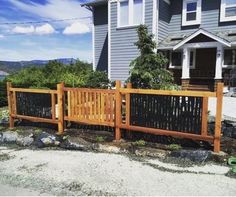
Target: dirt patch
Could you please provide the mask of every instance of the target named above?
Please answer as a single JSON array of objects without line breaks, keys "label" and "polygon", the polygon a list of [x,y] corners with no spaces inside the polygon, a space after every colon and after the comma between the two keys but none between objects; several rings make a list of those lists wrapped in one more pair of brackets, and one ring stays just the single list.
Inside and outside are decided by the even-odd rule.
[{"label": "dirt patch", "polygon": [[0,162],[5,161],[11,159],[11,156],[7,155],[9,154],[4,153],[0,153]]}]

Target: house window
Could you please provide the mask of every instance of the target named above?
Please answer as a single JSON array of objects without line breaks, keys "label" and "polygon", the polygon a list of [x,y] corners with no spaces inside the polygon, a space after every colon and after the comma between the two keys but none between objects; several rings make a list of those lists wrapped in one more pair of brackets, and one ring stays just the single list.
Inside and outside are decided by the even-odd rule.
[{"label": "house window", "polygon": [[118,27],[132,26],[137,25],[144,23],[144,0],[119,0],[118,3]]},{"label": "house window", "polygon": [[201,23],[201,0],[183,0],[182,20],[182,25],[184,26],[193,25],[197,25]]},{"label": "house window", "polygon": [[235,66],[236,64],[236,49],[225,49],[224,52],[224,67],[226,67]]},{"label": "house window", "polygon": [[[169,68],[177,68],[181,69],[182,68],[183,52],[181,51],[173,51],[171,52],[170,53],[169,64]],[[195,68],[196,51],[197,50],[190,50],[190,56],[189,63],[191,69]]]},{"label": "house window", "polygon": [[221,11],[220,18],[221,22],[230,21],[235,21],[236,19],[236,0],[222,0],[221,3]]}]

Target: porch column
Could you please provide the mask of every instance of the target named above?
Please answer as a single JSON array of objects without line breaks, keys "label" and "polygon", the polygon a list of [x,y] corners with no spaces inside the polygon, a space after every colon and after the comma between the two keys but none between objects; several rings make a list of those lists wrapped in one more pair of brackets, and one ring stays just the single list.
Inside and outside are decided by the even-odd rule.
[{"label": "porch column", "polygon": [[222,82],[222,69],[223,53],[223,46],[220,44],[217,45],[216,60],[215,75],[214,91],[215,89],[216,91],[217,83]]},{"label": "porch column", "polygon": [[184,90],[188,89],[190,76],[190,66],[189,68],[190,56],[189,49],[186,47],[184,47],[183,50],[183,56],[182,71],[182,86],[183,90]]}]

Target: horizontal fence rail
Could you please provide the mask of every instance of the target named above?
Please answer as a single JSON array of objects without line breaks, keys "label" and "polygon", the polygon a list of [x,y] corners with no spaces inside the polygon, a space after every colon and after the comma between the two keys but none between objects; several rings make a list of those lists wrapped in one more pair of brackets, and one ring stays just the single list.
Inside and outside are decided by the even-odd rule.
[{"label": "horizontal fence rail", "polygon": [[[69,88],[65,87],[63,83],[57,85],[57,90],[28,89],[18,88],[13,88],[9,82],[7,85],[7,89],[10,118],[10,127],[13,127],[15,118],[28,120],[36,122],[42,122],[58,124],[58,134],[64,133],[65,121],[71,121],[85,124],[109,126],[115,128],[115,140],[121,140],[121,130],[132,131],[136,131],[158,135],[162,135],[186,138],[196,140],[208,141],[213,143],[215,153],[220,151],[221,124],[223,92],[223,83],[218,83],[216,92],[182,91],[155,90],[141,89],[132,89],[132,85],[128,83],[126,88],[121,88],[121,81],[116,81],[116,87],[114,90],[108,89]],[[208,133],[208,103],[209,97],[217,97],[215,125],[215,130],[214,135]]]}]

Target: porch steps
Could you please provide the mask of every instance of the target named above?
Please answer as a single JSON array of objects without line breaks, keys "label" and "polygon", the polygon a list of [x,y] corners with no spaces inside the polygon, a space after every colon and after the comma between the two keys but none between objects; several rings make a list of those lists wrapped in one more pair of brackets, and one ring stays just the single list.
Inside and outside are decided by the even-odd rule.
[{"label": "porch steps", "polygon": [[188,90],[193,91],[210,91],[210,89],[208,85],[193,84],[189,84],[188,89]]}]

